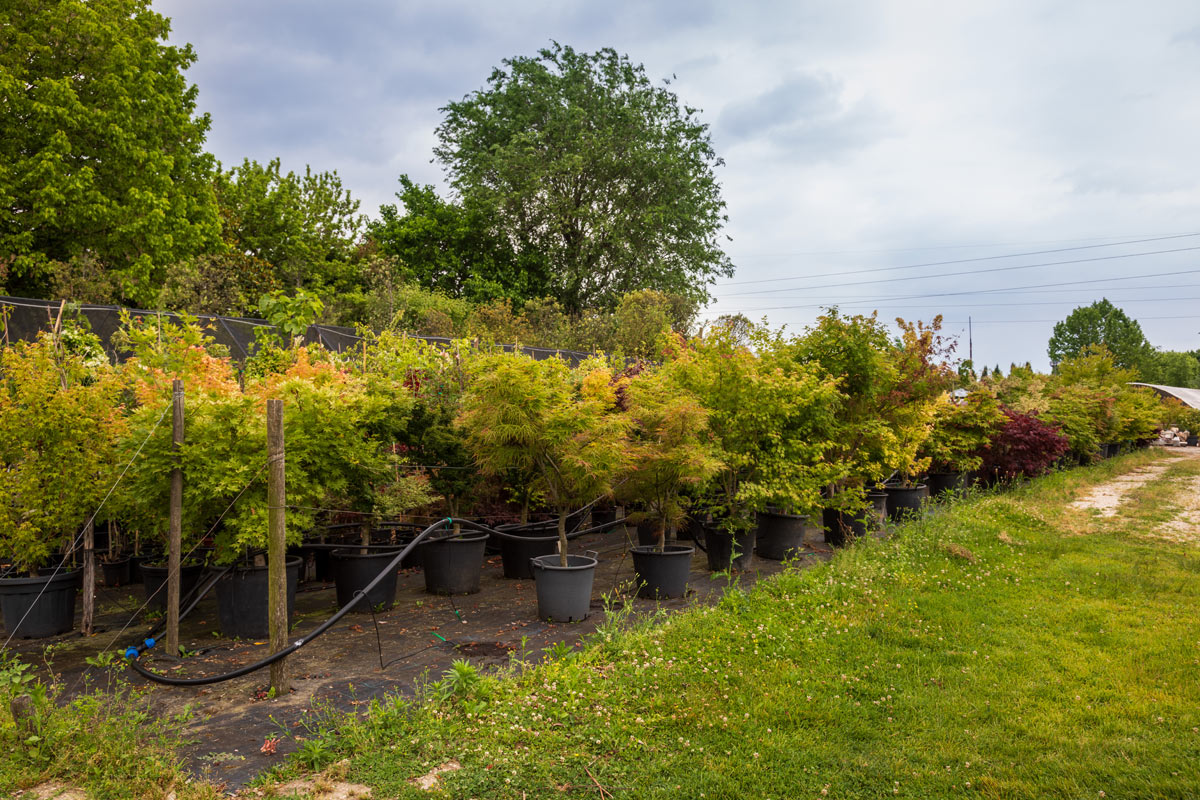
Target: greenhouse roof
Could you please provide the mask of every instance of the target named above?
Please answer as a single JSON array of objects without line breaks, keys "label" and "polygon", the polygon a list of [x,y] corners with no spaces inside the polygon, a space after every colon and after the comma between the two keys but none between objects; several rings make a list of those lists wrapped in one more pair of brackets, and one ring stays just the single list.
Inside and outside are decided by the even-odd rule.
[{"label": "greenhouse roof", "polygon": [[1136,382],[1132,382],[1130,385],[1147,387],[1153,389],[1162,395],[1173,397],[1179,400],[1190,407],[1200,409],[1200,389],[1189,388],[1158,385]]}]

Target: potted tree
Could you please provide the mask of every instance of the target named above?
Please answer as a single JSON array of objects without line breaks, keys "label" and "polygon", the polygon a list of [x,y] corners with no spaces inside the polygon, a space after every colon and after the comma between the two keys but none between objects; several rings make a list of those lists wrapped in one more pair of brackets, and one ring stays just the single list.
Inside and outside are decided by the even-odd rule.
[{"label": "potted tree", "polygon": [[1004,425],[1006,420],[994,395],[983,386],[961,398],[956,398],[947,393],[940,398],[934,410],[933,427],[921,450],[922,455],[931,462],[927,479],[931,494],[936,497],[950,491],[960,491],[966,488],[966,474],[980,468],[982,461],[981,452]]},{"label": "potted tree", "polygon": [[611,371],[601,359],[591,359],[572,369],[558,357],[538,361],[519,354],[497,353],[482,357],[473,365],[473,379],[464,397],[458,422],[484,474],[500,475],[509,470],[526,470],[557,515],[558,554],[533,558],[540,618],[575,622],[587,616],[596,561],[593,556],[568,554],[567,519],[571,511],[612,490],[612,482],[627,460],[627,418],[616,410]]},{"label": "potted tree", "polygon": [[794,357],[800,362],[817,366],[825,377],[836,384],[835,405],[827,435],[829,442],[824,458],[842,468],[824,487],[822,506],[826,541],[836,546],[865,533],[875,512],[868,510],[867,487],[887,477],[898,437],[888,415],[898,399],[897,389],[900,379],[899,360],[894,353],[895,345],[875,316],[845,316],[831,309],[793,343]]},{"label": "potted tree", "polygon": [[700,485],[712,477],[721,466],[716,447],[707,431],[708,412],[695,397],[682,386],[674,372],[675,363],[659,369],[645,369],[625,381],[620,388],[622,404],[631,419],[632,431],[628,469],[616,495],[626,503],[637,503],[643,510],[635,514],[634,522],[653,530],[654,544],[636,546],[631,550],[639,596],[651,598],[682,597],[685,593],[694,547],[667,543],[667,533],[681,522],[686,514],[680,496],[689,487]]},{"label": "potted tree", "polygon": [[90,367],[82,356],[68,352],[54,334],[44,333],[34,342],[19,342],[0,350],[0,460],[5,478],[0,484],[0,561],[9,566],[0,579],[0,603],[8,636],[46,637],[72,629],[80,575],[75,571],[58,567],[38,573],[57,551],[74,549],[77,531],[94,515],[115,477],[111,466],[117,462],[116,441],[125,424],[118,401],[120,385],[108,367]]},{"label": "potted tree", "polygon": [[718,450],[714,453],[722,464],[706,487],[699,501],[712,514],[712,523],[702,526],[711,570],[747,569],[754,548],[755,514],[776,505],[798,515],[820,506],[820,487],[842,475],[842,465],[825,457],[832,444],[829,437],[837,394],[837,380],[820,374],[820,369],[803,361],[795,344],[760,328],[749,331],[746,343],[730,326],[719,326],[688,342],[677,336],[668,340],[666,355],[681,384],[696,395],[708,412],[708,429]]}]

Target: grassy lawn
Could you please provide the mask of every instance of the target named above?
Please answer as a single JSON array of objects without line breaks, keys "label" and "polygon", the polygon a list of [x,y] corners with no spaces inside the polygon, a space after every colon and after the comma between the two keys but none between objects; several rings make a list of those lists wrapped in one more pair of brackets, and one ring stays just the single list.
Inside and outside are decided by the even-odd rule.
[{"label": "grassy lawn", "polygon": [[[719,606],[663,618],[632,630],[604,629],[588,648],[500,678],[477,678],[470,669],[427,689],[430,703],[385,702],[359,717],[325,716],[323,736],[308,740],[301,758],[313,767],[350,755],[338,773],[371,786],[375,797],[571,797],[843,798],[976,796],[1002,798],[1183,798],[1200,796],[1200,547],[1158,539],[1152,533],[1200,472],[1200,459],[1176,459],[1160,478],[1134,491],[1115,518],[1070,508],[1065,502],[1113,476],[1164,457],[1161,453],[1140,453],[1045,479],[1005,494],[966,499],[884,541],[861,541],[824,567],[785,574],[745,592],[733,589]],[[443,772],[433,793],[412,786],[410,779],[453,761],[461,768]]]}]

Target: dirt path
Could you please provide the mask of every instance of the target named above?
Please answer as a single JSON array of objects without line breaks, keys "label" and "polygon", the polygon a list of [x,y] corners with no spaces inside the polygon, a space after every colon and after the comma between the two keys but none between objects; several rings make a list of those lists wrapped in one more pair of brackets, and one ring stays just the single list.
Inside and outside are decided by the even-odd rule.
[{"label": "dirt path", "polygon": [[1173,459],[1146,466],[1116,478],[1111,481],[1093,487],[1089,493],[1071,503],[1069,507],[1084,510],[1096,510],[1101,517],[1112,517],[1116,515],[1122,502],[1130,492],[1160,477],[1172,465],[1174,458],[1200,458],[1200,448],[1173,448],[1165,450]]}]

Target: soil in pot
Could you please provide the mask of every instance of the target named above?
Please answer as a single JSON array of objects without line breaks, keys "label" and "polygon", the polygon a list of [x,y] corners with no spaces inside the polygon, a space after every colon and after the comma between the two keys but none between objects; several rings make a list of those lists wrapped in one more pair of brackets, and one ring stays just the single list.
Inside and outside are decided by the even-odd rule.
[{"label": "soil in pot", "polygon": [[548,532],[541,532],[525,536],[513,533],[521,538],[498,537],[504,578],[533,580],[534,576],[530,562],[532,558],[557,553],[558,538],[556,534],[552,535]]},{"label": "soil in pot", "polygon": [[73,629],[76,601],[82,573],[78,571],[62,571],[53,576],[11,577],[0,579],[0,602],[6,633],[15,638],[43,638],[67,632]]},{"label": "soil in pot", "polygon": [[825,540],[829,545],[840,547],[845,545],[849,541],[866,535],[868,528],[868,522],[873,512],[867,509],[851,512],[828,508],[823,510],[822,520],[825,531]]},{"label": "soil in pot", "polygon": [[[167,606],[167,581],[168,567],[164,564],[156,564],[142,563],[141,568],[147,609],[165,613]],[[205,569],[204,565],[194,564],[184,564],[180,571],[180,600],[182,605],[202,579]]]},{"label": "soil in pot", "polygon": [[131,583],[131,560],[128,556],[120,559],[101,561],[101,576],[103,584],[108,587],[125,586]]},{"label": "soil in pot", "polygon": [[[342,608],[350,603],[358,593],[364,589],[393,561],[401,548],[390,547],[369,550],[365,553],[353,548],[335,549],[329,553],[329,563],[335,585],[338,607]],[[353,612],[367,613],[375,609],[389,609],[394,605],[397,583],[397,570],[393,569],[387,573],[382,581],[354,606]]]},{"label": "soil in pot", "polygon": [[[254,639],[264,639],[269,636],[268,605],[268,566],[239,565],[228,571],[217,583],[215,589],[217,599],[219,624],[222,635],[231,638]],[[303,561],[298,557],[286,558],[287,604],[289,623],[292,615],[296,587]]]},{"label": "soil in pot", "polygon": [[667,599],[685,596],[692,558],[696,548],[683,545],[665,545],[661,551],[655,546],[640,546],[631,549],[638,597],[653,599]]},{"label": "soil in pot", "polygon": [[967,488],[967,475],[962,472],[937,472],[928,474],[925,480],[930,496],[935,498],[952,491],[961,492]]},{"label": "soil in pot", "polygon": [[768,511],[756,513],[757,527],[755,543],[756,551],[759,556],[771,560],[780,561],[794,557],[806,550],[805,537],[809,527],[809,521],[807,517],[779,512]]},{"label": "soil in pot", "polygon": [[465,533],[441,539],[427,540],[419,544],[427,592],[432,594],[447,595],[473,594],[479,591],[484,554],[488,539],[488,533]]},{"label": "soil in pot", "polygon": [[920,484],[912,487],[894,486],[884,486],[887,494],[887,509],[888,517],[893,520],[899,520],[907,516],[919,515],[922,511],[922,507],[929,496],[929,487],[925,484]]},{"label": "soil in pot", "polygon": [[585,619],[588,615],[597,559],[587,555],[567,555],[567,566],[563,567],[558,554],[535,557],[532,561],[538,604],[538,617],[547,622],[576,622]]},{"label": "soil in pot", "polygon": [[755,543],[755,533],[754,529],[735,535],[731,535],[717,525],[704,525],[704,548],[707,558],[708,566],[711,571],[739,570],[744,571],[750,566]]}]

